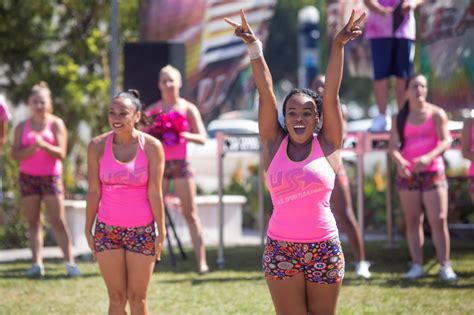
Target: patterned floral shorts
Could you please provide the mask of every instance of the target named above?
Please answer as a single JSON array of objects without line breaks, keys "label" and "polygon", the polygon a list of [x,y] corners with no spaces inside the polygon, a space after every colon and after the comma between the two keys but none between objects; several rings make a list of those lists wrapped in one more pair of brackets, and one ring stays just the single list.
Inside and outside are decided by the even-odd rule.
[{"label": "patterned floral shorts", "polygon": [[168,180],[176,178],[186,178],[193,177],[193,174],[189,166],[189,163],[185,160],[167,160],[165,162],[164,179],[168,179]]},{"label": "patterned floral shorts", "polygon": [[267,237],[262,264],[265,277],[270,280],[283,280],[288,279],[294,275],[304,271],[305,280],[320,284],[331,284],[343,282],[345,264],[344,257],[339,239],[335,238],[325,241],[310,243],[306,243],[279,241]]},{"label": "patterned floral shorts", "polygon": [[94,236],[95,248],[96,252],[101,252],[107,250],[122,249],[142,254],[148,256],[155,256],[155,248],[154,244],[156,236],[155,229],[155,222],[153,221],[145,226],[131,227],[122,227],[109,225],[97,219],[96,222]]},{"label": "patterned floral shorts", "polygon": [[435,189],[439,187],[448,187],[447,179],[445,172],[422,172],[420,173],[414,173],[408,178],[403,178],[399,176],[396,177],[396,185],[397,189],[402,190],[406,190],[413,191],[418,190],[422,192],[431,190]]},{"label": "patterned floral shorts", "polygon": [[62,176],[58,175],[46,176],[36,176],[20,173],[19,178],[19,183],[21,196],[24,197],[35,195],[58,195],[63,193],[63,187]]}]

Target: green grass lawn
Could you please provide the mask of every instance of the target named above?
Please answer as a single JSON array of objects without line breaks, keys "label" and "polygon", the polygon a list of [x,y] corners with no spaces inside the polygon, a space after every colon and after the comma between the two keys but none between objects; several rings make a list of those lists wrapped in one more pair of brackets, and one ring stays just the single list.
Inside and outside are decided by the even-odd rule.
[{"label": "green grass lawn", "polygon": [[[407,270],[408,252],[405,244],[401,243],[394,249],[387,249],[384,243],[367,243],[367,255],[372,264],[373,278],[369,281],[355,279],[348,245],[344,244],[346,254],[347,270],[339,302],[338,314],[474,314],[474,242],[452,242],[452,255],[454,267],[460,278],[456,284],[446,284],[439,281],[436,275],[438,268],[432,247],[426,246],[425,253],[428,276],[418,281],[401,281],[402,274]],[[274,314],[272,303],[260,267],[261,247],[250,246],[226,248],[226,269],[214,271],[201,277],[194,272],[193,255],[186,261],[178,260],[178,268],[172,268],[166,254],[163,262],[157,266],[149,288],[149,302],[151,314]],[[107,293],[95,262],[79,262],[80,269],[85,273],[83,277],[75,279],[66,279],[63,262],[49,259],[46,263],[46,276],[41,279],[31,280],[24,277],[24,270],[29,267],[29,262],[20,262],[0,264],[0,314],[107,314]],[[208,250],[209,262],[215,262],[217,253],[214,247]]]}]

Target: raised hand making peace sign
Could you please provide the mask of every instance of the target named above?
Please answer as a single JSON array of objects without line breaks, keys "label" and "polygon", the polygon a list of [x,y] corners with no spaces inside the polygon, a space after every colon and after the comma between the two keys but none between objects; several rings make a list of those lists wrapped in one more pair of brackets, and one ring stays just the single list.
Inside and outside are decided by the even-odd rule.
[{"label": "raised hand making peace sign", "polygon": [[345,45],[347,42],[356,38],[362,34],[361,25],[360,27],[361,23],[365,20],[366,14],[364,11],[357,19],[356,21],[355,16],[355,10],[352,10],[352,12],[350,18],[348,22],[344,27],[336,36],[334,40],[334,41],[343,44],[341,45]]},{"label": "raised hand making peace sign", "polygon": [[257,39],[252,30],[247,22],[245,14],[242,8],[240,11],[241,20],[241,24],[239,24],[227,18],[224,18],[224,21],[235,28],[234,35],[242,39],[246,44],[250,44],[256,41]]}]

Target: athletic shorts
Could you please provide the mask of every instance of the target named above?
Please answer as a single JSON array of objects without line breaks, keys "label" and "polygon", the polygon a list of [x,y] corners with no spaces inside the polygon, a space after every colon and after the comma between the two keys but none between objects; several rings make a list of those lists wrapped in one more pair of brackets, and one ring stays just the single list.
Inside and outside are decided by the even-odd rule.
[{"label": "athletic shorts", "polygon": [[59,195],[63,193],[63,183],[61,175],[43,176],[27,175],[29,174],[20,173],[19,177],[19,181],[20,191],[22,197],[37,195],[43,196],[44,195]]},{"label": "athletic shorts", "polygon": [[397,174],[396,181],[396,186],[398,190],[420,191],[422,192],[431,190],[436,189],[440,187],[448,187],[448,184],[445,172],[444,171],[440,172],[428,172],[414,173],[408,178],[404,178],[398,175]]},{"label": "athletic shorts", "polygon": [[165,162],[164,179],[171,180],[169,179],[182,178],[186,178],[193,177],[193,174],[187,161],[183,159],[184,160],[166,160]]},{"label": "athletic shorts", "polygon": [[95,251],[99,252],[116,249],[122,249],[133,252],[142,254],[148,256],[155,256],[155,240],[156,236],[155,229],[155,222],[153,221],[147,225],[135,227],[124,227],[109,225],[98,219],[96,221],[94,236]]},{"label": "athletic shorts", "polygon": [[307,243],[280,241],[274,240],[267,236],[267,239],[263,255],[262,265],[265,276],[268,280],[285,280],[303,271],[306,280],[314,283],[323,284],[331,284],[343,282],[345,264],[341,244],[337,237],[329,240],[319,242]]},{"label": "athletic shorts", "polygon": [[414,71],[414,66],[415,46],[413,41],[408,39],[394,38],[377,38],[375,39],[371,39],[371,47],[373,67],[373,74],[374,80],[379,80],[387,78],[391,76],[395,76],[399,78],[406,79],[413,75]]}]

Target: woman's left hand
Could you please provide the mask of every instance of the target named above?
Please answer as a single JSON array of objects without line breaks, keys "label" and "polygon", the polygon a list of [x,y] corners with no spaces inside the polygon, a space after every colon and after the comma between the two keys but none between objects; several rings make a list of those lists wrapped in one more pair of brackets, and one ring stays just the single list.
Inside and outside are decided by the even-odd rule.
[{"label": "woman's left hand", "polygon": [[161,250],[162,252],[165,236],[166,235],[158,235],[155,240],[155,247],[156,259],[157,261],[161,261]]},{"label": "woman's left hand", "polygon": [[336,36],[334,39],[334,42],[344,45],[351,40],[355,39],[356,38],[362,34],[361,26],[360,26],[363,21],[364,21],[366,16],[366,12],[363,12],[356,20],[355,17],[355,10],[352,10],[351,16],[348,22],[344,27]]},{"label": "woman's left hand", "polygon": [[432,160],[432,159],[425,155],[423,155],[413,160],[414,170],[417,173],[422,172],[425,168],[431,164]]}]

